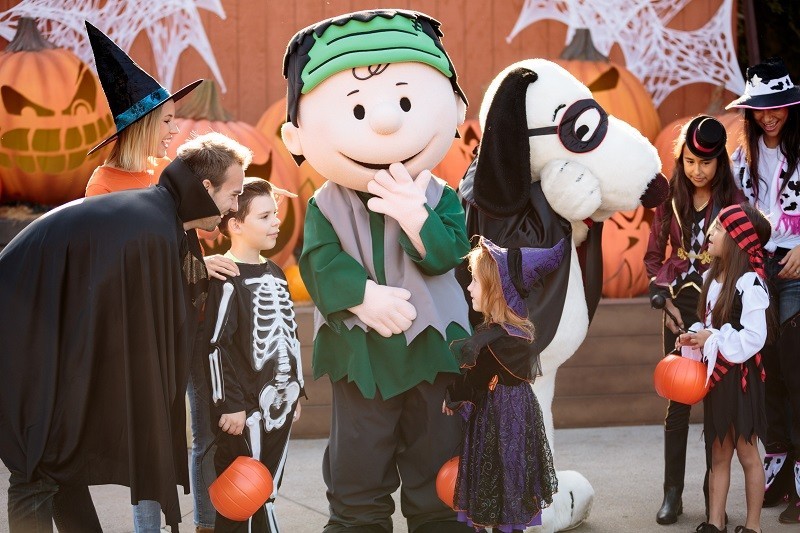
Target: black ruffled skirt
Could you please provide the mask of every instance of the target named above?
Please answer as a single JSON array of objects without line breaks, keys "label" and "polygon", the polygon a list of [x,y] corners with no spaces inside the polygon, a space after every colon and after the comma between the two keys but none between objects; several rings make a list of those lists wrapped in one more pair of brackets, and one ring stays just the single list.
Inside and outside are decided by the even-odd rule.
[{"label": "black ruffled skirt", "polygon": [[767,426],[765,404],[765,385],[761,378],[761,370],[756,366],[754,357],[743,364],[747,368],[746,391],[742,386],[742,364],[736,364],[711,388],[704,399],[704,428],[707,464],[711,464],[711,446],[716,438],[721,444],[732,428],[734,433],[734,445],[740,436],[749,441],[755,436],[763,441],[766,435]]}]

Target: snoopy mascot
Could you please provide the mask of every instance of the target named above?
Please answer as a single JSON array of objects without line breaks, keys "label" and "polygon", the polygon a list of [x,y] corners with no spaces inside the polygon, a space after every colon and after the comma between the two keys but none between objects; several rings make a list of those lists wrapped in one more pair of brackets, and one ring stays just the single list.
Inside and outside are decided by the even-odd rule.
[{"label": "snoopy mascot", "polygon": [[[607,114],[593,98],[590,90],[559,65],[543,59],[529,59],[508,66],[491,82],[481,107],[480,120],[484,134],[477,156],[458,188],[467,214],[467,235],[483,235],[503,247],[551,247],[563,237],[571,237],[572,246],[567,248],[559,269],[528,293],[526,302],[536,333],[535,347],[540,353],[541,376],[532,385],[542,408],[547,435],[555,456],[552,404],[557,369],[574,354],[583,341],[600,298],[602,281],[601,233],[603,221],[617,211],[657,206],[667,197],[668,183],[662,174],[656,149],[635,128]],[[536,531],[547,533],[575,528],[588,517],[595,494],[589,482],[579,472],[562,471],[557,473],[559,490],[552,505],[543,512],[543,524]]]}]

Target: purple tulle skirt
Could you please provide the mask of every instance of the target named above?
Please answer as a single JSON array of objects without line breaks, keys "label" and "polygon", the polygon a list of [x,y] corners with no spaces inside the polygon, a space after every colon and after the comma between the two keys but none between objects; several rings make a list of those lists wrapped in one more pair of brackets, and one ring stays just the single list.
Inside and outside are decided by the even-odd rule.
[{"label": "purple tulle skirt", "polygon": [[557,480],[538,402],[529,384],[523,383],[513,386],[496,385],[494,391],[488,391],[475,405],[467,404],[461,410],[467,421],[455,490],[455,503],[461,520],[476,528],[493,527],[505,532],[539,524],[541,510],[552,502],[552,497],[557,488]]}]

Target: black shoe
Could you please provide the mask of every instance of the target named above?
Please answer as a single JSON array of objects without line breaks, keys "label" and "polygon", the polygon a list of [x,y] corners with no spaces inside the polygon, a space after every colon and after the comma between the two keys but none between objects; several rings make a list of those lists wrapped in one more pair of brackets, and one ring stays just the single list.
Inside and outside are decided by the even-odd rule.
[{"label": "black shoe", "polygon": [[800,498],[795,496],[784,511],[780,514],[779,519],[779,523],[790,524],[795,524],[800,523]]},{"label": "black shoe", "polygon": [[727,528],[719,529],[712,525],[706,522],[703,522],[696,528],[695,533],[727,533]]},{"label": "black shoe", "polygon": [[672,524],[677,522],[678,517],[682,512],[682,499],[681,495],[682,491],[677,487],[669,487],[664,489],[664,497],[662,505],[657,514],[656,520],[658,524],[665,525]]},{"label": "black shoe", "polygon": [[761,531],[757,532],[754,530],[747,528],[744,526],[736,526],[735,530],[735,533],[761,533]]}]

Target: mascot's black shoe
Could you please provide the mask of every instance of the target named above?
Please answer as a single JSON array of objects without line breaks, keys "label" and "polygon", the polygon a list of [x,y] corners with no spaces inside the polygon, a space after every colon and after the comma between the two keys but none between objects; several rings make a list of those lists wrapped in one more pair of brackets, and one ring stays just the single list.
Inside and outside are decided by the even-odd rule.
[{"label": "mascot's black shoe", "polygon": [[779,519],[779,523],[790,524],[796,524],[800,523],[800,498],[794,496],[785,510],[780,514]]},{"label": "mascot's black shoe", "polygon": [[428,522],[421,525],[414,530],[413,533],[475,533],[475,529],[468,526],[464,523],[456,521],[438,521],[434,522]]}]

